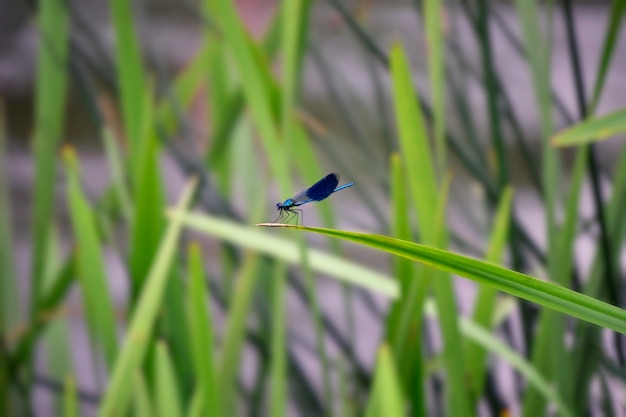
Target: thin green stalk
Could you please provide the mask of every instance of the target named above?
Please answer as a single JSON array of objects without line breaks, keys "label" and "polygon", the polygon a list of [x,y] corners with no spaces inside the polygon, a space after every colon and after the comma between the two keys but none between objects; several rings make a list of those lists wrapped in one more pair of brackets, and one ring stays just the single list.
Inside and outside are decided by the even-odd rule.
[{"label": "thin green stalk", "polygon": [[[45,353],[48,362],[46,371],[50,378],[60,381],[67,379],[68,375],[72,368],[71,356],[75,351],[71,343],[69,320],[61,315],[46,322],[44,333],[42,333],[41,344]],[[65,411],[67,406],[66,402],[67,398],[59,396],[55,400],[55,408],[60,415]],[[96,377],[100,376],[96,371]]]},{"label": "thin green stalk", "polygon": [[437,171],[442,176],[446,165],[445,110],[445,67],[444,62],[445,54],[443,38],[442,19],[442,4],[441,0],[424,0],[424,17],[427,43],[429,76],[432,102],[434,125],[434,135],[436,162]]},{"label": "thin green stalk", "polygon": [[188,316],[190,327],[191,344],[198,385],[202,400],[203,408],[206,414],[217,417],[222,416],[221,402],[223,393],[218,382],[216,369],[213,334],[213,327],[207,297],[208,291],[200,247],[198,244],[192,244],[188,249],[189,265],[189,282],[187,299],[189,303]]},{"label": "thin green stalk", "polygon": [[109,167],[111,171],[112,183],[119,204],[126,221],[130,222],[132,214],[132,204],[129,190],[126,184],[121,153],[112,131],[109,127],[105,126],[101,132],[101,137],[103,141]]},{"label": "thin green stalk", "polygon": [[108,368],[112,368],[118,351],[117,333],[113,303],[109,290],[106,277],[106,270],[93,210],[85,198],[80,185],[80,172],[76,155],[72,148],[65,148],[64,155],[68,180],[68,189],[67,193],[73,232],[76,236],[78,248],[77,253],[77,271],[87,315],[87,321],[90,333],[96,343],[95,349],[102,352]]},{"label": "thin green stalk", "polygon": [[9,385],[10,381],[9,370],[9,347],[6,338],[7,331],[16,324],[19,316],[18,300],[16,289],[17,277],[15,273],[12,230],[11,214],[9,193],[7,179],[10,178],[8,171],[6,152],[6,138],[4,101],[0,100],[0,305],[0,415],[11,415],[10,406]]},{"label": "thin green stalk", "polygon": [[117,74],[119,81],[119,90],[124,128],[129,146],[129,155],[130,161],[138,155],[139,144],[144,133],[143,125],[144,121],[144,95],[147,84],[144,78],[145,73],[142,62],[138,39],[133,20],[133,4],[124,0],[112,0],[110,4],[112,21],[115,37],[115,55]]},{"label": "thin green stalk", "polygon": [[605,79],[611,62],[613,58],[622,22],[626,8],[626,0],[615,0],[611,2],[611,9],[609,13],[609,22],[607,23],[601,58],[599,62],[599,67],[594,85],[592,97],[589,108],[589,114],[594,114],[601,96],[601,94],[604,89]]},{"label": "thin green stalk", "polygon": [[[554,130],[550,103],[549,70],[549,44],[542,39],[542,32],[536,28],[539,14],[536,2],[532,0],[516,0],[517,8],[528,53],[533,80],[533,84],[541,123],[541,130],[544,138],[542,147],[543,157],[543,176],[542,181],[546,204],[546,234],[548,245],[548,274],[552,277],[559,277],[561,256],[556,218],[556,213],[559,194],[559,161],[556,153],[549,145],[548,139]],[[539,321],[539,330],[532,348],[533,365],[543,371],[548,380],[562,376],[563,342],[563,317],[551,311],[543,311]],[[525,394],[523,401],[523,416],[532,416],[545,413],[545,400],[536,390],[531,388]]]},{"label": "thin green stalk", "polygon": [[272,319],[271,342],[270,396],[269,407],[269,414],[273,417],[281,417],[286,416],[287,396],[287,391],[286,380],[287,376],[286,357],[286,299],[285,295],[286,283],[286,266],[284,262],[276,261],[271,285],[272,287]]},{"label": "thin green stalk", "polygon": [[[599,244],[604,265],[604,282],[611,302],[616,305],[623,305],[623,297],[620,297],[622,284],[616,275],[617,266],[612,254],[612,243],[607,226],[604,200],[600,182],[600,173],[594,143],[587,145],[587,164],[591,180],[593,201],[598,224],[600,229]],[[588,116],[587,101],[584,84],[578,42],[576,36],[572,0],[565,0],[563,9],[565,16],[565,24],[570,55],[573,70],[576,95],[580,119]],[[614,334],[613,341],[619,363],[623,366],[626,361],[624,350],[624,339]]]},{"label": "thin green stalk", "polygon": [[236,281],[225,329],[219,360],[218,379],[222,386],[222,402],[225,415],[236,415],[236,392],[237,376],[246,329],[246,320],[251,307],[252,299],[257,281],[257,271],[260,258],[255,254],[249,253],[242,262],[242,268]]},{"label": "thin green stalk", "polygon": [[[509,224],[511,209],[513,201],[513,193],[511,187],[505,189],[495,218],[488,249],[485,260],[496,263],[500,263],[506,246],[507,237],[509,230]],[[475,343],[470,343],[467,348],[467,354],[469,366],[470,382],[475,402],[478,400],[484,388],[485,378],[487,371],[487,352]],[[490,330],[492,325],[497,295],[497,291],[492,287],[484,285],[479,287],[476,298],[473,317],[476,323]]]},{"label": "thin green stalk", "polygon": [[63,399],[63,417],[78,417],[78,402],[76,390],[76,384],[75,380],[72,375],[68,375],[65,379],[65,387]]},{"label": "thin green stalk", "polygon": [[497,157],[496,156],[498,167],[497,172],[499,193],[508,185],[509,181],[508,163],[504,149],[505,145],[500,122],[501,118],[498,109],[498,92],[496,82],[495,70],[492,55],[491,38],[489,26],[489,10],[487,0],[478,0],[477,25],[479,39],[481,46],[481,55],[484,72],[484,86],[487,98],[490,127],[491,128],[490,135]]},{"label": "thin green stalk", "polygon": [[47,262],[46,255],[46,246],[53,217],[56,165],[57,147],[61,139],[63,128],[63,112],[65,108],[67,83],[66,65],[68,53],[68,17],[67,2],[62,0],[53,0],[42,3],[38,16],[40,39],[37,62],[37,76],[35,90],[35,122],[34,145],[35,172],[33,226],[33,249],[31,283],[31,318],[34,322],[38,313],[38,304],[42,293],[44,274]]},{"label": "thin green stalk", "polygon": [[321,370],[324,402],[328,411],[327,415],[332,417],[333,411],[334,396],[331,385],[329,370],[327,353],[324,335],[324,330],[317,293],[316,279],[311,270],[308,257],[308,249],[305,245],[305,239],[301,238],[300,250],[301,250],[303,273],[305,277],[311,313],[315,329],[315,334],[317,353]]}]

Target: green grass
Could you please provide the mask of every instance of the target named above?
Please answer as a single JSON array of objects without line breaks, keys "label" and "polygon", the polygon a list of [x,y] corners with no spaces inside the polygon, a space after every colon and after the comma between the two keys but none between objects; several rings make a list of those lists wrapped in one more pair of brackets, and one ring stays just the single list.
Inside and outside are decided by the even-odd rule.
[{"label": "green grass", "polygon": [[[453,3],[427,0],[411,9],[423,24],[423,39],[395,39],[390,48],[370,35],[369,2],[351,10],[346,2],[282,1],[275,10],[266,32],[259,40],[249,34],[234,1],[206,0],[196,7],[204,23],[196,56],[172,79],[155,74],[144,59],[134,5],[118,0],[109,1],[114,44],[105,79],[119,112],[121,129],[103,108],[102,93],[90,89],[82,54],[69,53],[69,16],[78,19],[62,0],[43,1],[33,17],[39,29],[32,153],[34,176],[30,236],[30,294],[20,297],[14,249],[22,237],[13,227],[17,214],[11,207],[12,173],[0,173],[0,415],[31,415],[36,409],[31,392],[47,389],[54,399],[53,415],[76,416],[90,400],[100,416],[205,416],[270,415],[370,416],[479,415],[479,407],[499,416],[517,407],[522,415],[584,416],[594,406],[609,414],[624,388],[626,316],[621,264],[626,231],[626,147],[620,153],[614,170],[596,164],[596,142],[625,133],[625,109],[597,113],[617,49],[626,0],[611,2],[599,58],[590,66],[598,71],[582,77],[577,40],[587,30],[565,17],[573,32],[565,32],[573,79],[593,80],[592,86],[571,86],[578,105],[578,118],[559,104],[565,92],[555,90],[551,83],[555,19],[572,4],[567,0],[554,6],[531,0],[514,1],[515,30],[502,25],[501,10],[486,1]],[[105,193],[93,196],[80,151],[68,145],[63,134],[69,81],[98,121],[97,132],[110,177]],[[274,217],[274,197],[283,199],[321,178],[330,167],[357,185],[323,202],[306,206],[306,226],[265,224]],[[364,70],[355,76],[344,69],[341,56],[331,56],[316,31],[317,8],[332,8],[341,25],[332,30],[351,31],[350,46]],[[534,98],[530,113],[521,114],[497,52],[502,44],[518,56],[529,77]],[[337,123],[329,123],[303,103],[305,71],[317,71]],[[208,103],[208,138],[200,146],[186,134],[190,106],[200,101]],[[93,363],[73,363],[75,344],[68,323],[77,316],[85,321]],[[129,295],[122,305],[114,304],[112,269],[105,263],[111,253],[122,261]],[[538,241],[518,203],[532,192],[546,222]],[[532,185],[514,188],[509,136],[514,136]],[[454,8],[455,18],[466,21],[479,60],[469,58],[447,16]],[[456,282],[471,280],[477,295],[469,310],[461,311]],[[427,83],[416,82],[413,45],[424,41]],[[498,366],[517,374],[526,389],[502,392]],[[0,169],[8,166],[6,111],[0,105]],[[187,178],[184,189],[173,190],[162,158]],[[578,267],[580,241],[592,242],[589,272]],[[98,371],[95,393],[80,385],[83,366]],[[578,146],[571,168],[565,161],[562,146]],[[585,195],[593,196],[595,212],[590,216],[580,207]],[[477,87],[484,96],[484,108],[474,105],[469,93]],[[48,366],[34,365],[39,351],[47,358]],[[55,208],[67,207],[67,226]],[[371,254],[388,259],[373,268]],[[75,286],[80,290],[78,299],[66,297]],[[449,120],[460,120],[462,129],[451,128]],[[538,130],[524,125],[530,114]],[[372,103],[359,103],[354,97],[371,97]],[[573,121],[560,132],[562,119]],[[342,230],[346,223],[362,231]],[[363,86],[375,94],[360,94]]]}]

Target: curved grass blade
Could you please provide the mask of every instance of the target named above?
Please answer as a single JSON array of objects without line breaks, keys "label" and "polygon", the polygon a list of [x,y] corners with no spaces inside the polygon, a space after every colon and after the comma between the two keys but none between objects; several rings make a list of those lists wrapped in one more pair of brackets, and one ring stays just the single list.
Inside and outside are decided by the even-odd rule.
[{"label": "curved grass blade", "polygon": [[282,224],[273,226],[307,231],[348,240],[400,256],[482,283],[491,285],[500,290],[546,307],[626,335],[626,310],[617,307],[588,296],[534,277],[510,270],[500,266],[443,250],[380,235]]},{"label": "curved grass blade", "polygon": [[617,111],[603,116],[590,118],[558,133],[551,138],[552,145],[557,146],[566,146],[583,145],[609,138],[616,135],[626,133],[626,109],[621,109]]},{"label": "curved grass blade", "polygon": [[[187,226],[216,237],[222,240],[284,260],[291,264],[299,264],[301,260],[301,254],[296,244],[292,240],[279,237],[220,218],[192,213],[180,213],[183,223]],[[338,257],[315,249],[310,249],[308,254],[311,270],[326,274],[340,280],[354,285],[358,285],[390,298],[396,298],[399,294],[399,286],[396,282],[384,275]],[[175,211],[170,211],[168,216],[176,216],[180,214]],[[278,226],[278,224],[268,224]]]}]

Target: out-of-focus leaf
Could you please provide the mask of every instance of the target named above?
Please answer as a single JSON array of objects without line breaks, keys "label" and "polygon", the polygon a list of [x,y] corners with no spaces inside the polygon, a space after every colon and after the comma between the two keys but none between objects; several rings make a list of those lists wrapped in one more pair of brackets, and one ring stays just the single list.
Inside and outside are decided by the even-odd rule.
[{"label": "out-of-focus leaf", "polygon": [[[102,417],[122,416],[127,408],[129,397],[132,391],[133,376],[139,369],[145,357],[146,349],[151,342],[150,335],[159,310],[166,287],[171,265],[177,250],[178,240],[182,226],[181,217],[174,214],[162,239],[150,270],[143,290],[134,310],[122,349],[117,357],[109,383],[101,403],[98,415]],[[189,205],[196,187],[197,180],[193,180],[185,187],[177,208],[184,211]]]},{"label": "out-of-focus leaf", "polygon": [[593,117],[566,129],[558,133],[551,138],[551,141],[554,146],[565,146],[582,145],[606,139],[616,135],[626,133],[626,109],[621,109],[617,111],[603,116]]}]

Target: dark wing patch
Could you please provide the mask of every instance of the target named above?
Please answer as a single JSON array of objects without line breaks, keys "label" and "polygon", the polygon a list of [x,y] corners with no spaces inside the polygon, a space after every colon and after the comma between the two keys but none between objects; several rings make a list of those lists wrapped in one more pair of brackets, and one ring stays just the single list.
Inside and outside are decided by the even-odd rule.
[{"label": "dark wing patch", "polygon": [[339,173],[330,173],[312,186],[306,191],[306,196],[310,199],[315,201],[319,201],[323,200],[333,193],[339,182]]}]

